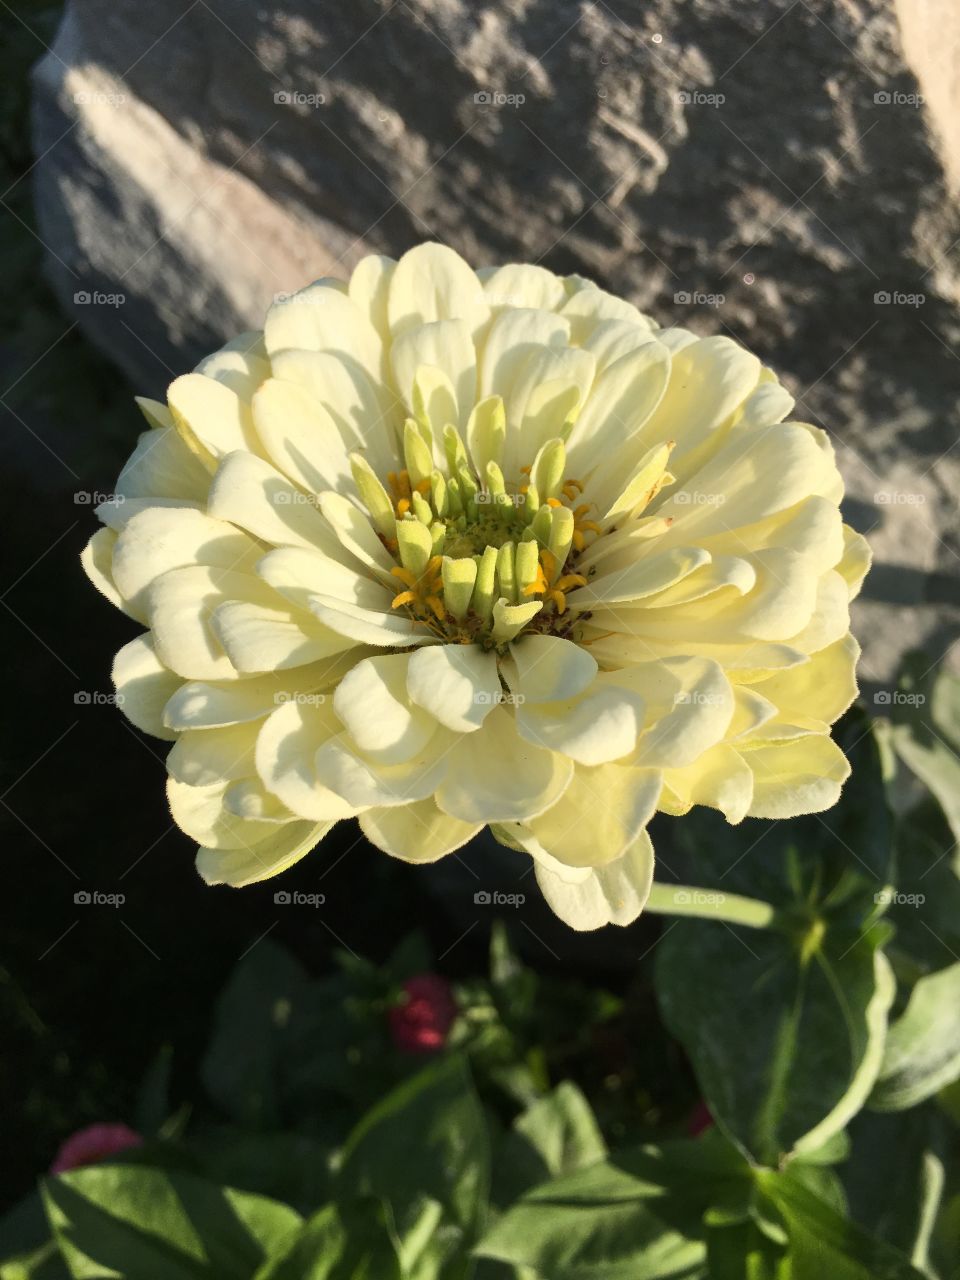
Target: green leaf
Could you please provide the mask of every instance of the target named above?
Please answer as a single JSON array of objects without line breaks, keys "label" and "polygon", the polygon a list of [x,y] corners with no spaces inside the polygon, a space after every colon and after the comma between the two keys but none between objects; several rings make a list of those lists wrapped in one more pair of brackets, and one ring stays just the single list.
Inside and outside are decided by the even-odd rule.
[{"label": "green leaf", "polygon": [[688,1051],[712,1113],[727,1134],[757,1162],[774,1166],[790,1151],[813,1152],[844,1127],[865,1102],[880,1066],[888,1011],[895,990],[891,969],[878,945],[886,936],[882,926],[872,925],[863,932],[825,910],[797,933],[735,929],[720,923],[679,920],[667,929],[657,956],[657,988],[664,1020]]},{"label": "green leaf", "polygon": [[111,1276],[127,1280],[246,1280],[300,1226],[300,1215],[284,1204],[210,1183],[190,1175],[169,1173],[141,1166],[95,1165],[44,1182],[43,1191],[47,1214],[74,1280],[101,1280]]},{"label": "green leaf", "polygon": [[55,1241],[51,1239],[37,1248],[0,1262],[0,1280],[69,1280],[69,1273]]},{"label": "green leaf", "polygon": [[404,1269],[410,1270],[424,1249],[429,1247],[438,1257],[459,1251],[473,1241],[481,1226],[489,1194],[490,1164],[488,1137],[484,1117],[467,1068],[458,1054],[445,1056],[395,1089],[367,1114],[352,1133],[343,1150],[339,1181],[340,1197],[373,1197],[390,1205]]},{"label": "green leaf", "polygon": [[960,840],[960,693],[960,679],[944,671],[937,671],[924,654],[912,653],[906,657],[899,677],[898,702],[891,705],[893,722],[890,731],[891,741],[898,755],[935,796],[942,808],[956,840]]},{"label": "green leaf", "polygon": [[4,1254],[10,1255],[0,1264],[0,1280],[57,1280],[68,1275],[53,1239],[40,1194],[34,1190],[0,1217],[0,1238]]},{"label": "green leaf", "polygon": [[951,856],[954,838],[940,808],[931,797],[911,811],[898,825],[896,838],[898,867],[895,892],[886,918],[895,926],[896,934],[890,950],[896,961],[906,961],[911,982],[920,974],[942,969],[960,956],[960,881]]},{"label": "green leaf", "polygon": [[527,1193],[499,1219],[477,1248],[478,1255],[529,1268],[550,1280],[667,1280],[701,1274],[706,1258],[704,1213],[711,1204],[744,1205],[750,1190],[750,1172],[742,1159],[726,1142],[718,1140],[668,1143],[615,1154],[602,1163],[546,1183]]},{"label": "green leaf", "polygon": [[768,1170],[756,1170],[757,1185],[783,1220],[789,1239],[790,1280],[925,1280],[922,1276],[898,1250],[872,1237],[855,1223],[843,1217],[788,1172],[778,1173]]},{"label": "green leaf", "polygon": [[890,1111],[913,1107],[955,1080],[960,1074],[960,962],[947,968],[920,978],[913,987],[905,1012],[889,1029],[879,1076],[869,1099],[869,1105],[877,1110]]},{"label": "green leaf", "polygon": [[524,1191],[550,1177],[573,1172],[602,1160],[608,1151],[590,1105],[580,1090],[570,1082],[563,1082],[549,1095],[533,1104],[516,1119],[499,1152],[496,1164],[499,1175],[497,1201],[504,1205],[515,1199]]},{"label": "green leaf", "polygon": [[302,1227],[289,1246],[275,1259],[267,1262],[256,1275],[255,1280],[402,1280],[399,1262],[383,1217],[382,1207],[372,1202],[346,1207],[330,1204],[311,1217]]},{"label": "green leaf", "polygon": [[840,1170],[847,1196],[850,1216],[883,1240],[901,1250],[919,1268],[926,1267],[932,1230],[944,1193],[944,1161],[949,1148],[948,1122],[933,1103],[903,1112],[881,1114],[865,1110],[853,1121],[850,1131],[852,1141],[851,1156]]}]

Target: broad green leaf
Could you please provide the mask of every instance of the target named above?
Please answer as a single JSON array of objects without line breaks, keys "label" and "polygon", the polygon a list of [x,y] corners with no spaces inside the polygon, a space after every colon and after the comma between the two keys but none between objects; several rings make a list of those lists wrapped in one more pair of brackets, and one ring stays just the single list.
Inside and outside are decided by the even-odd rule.
[{"label": "broad green leaf", "polygon": [[300,1226],[300,1216],[285,1204],[210,1183],[191,1175],[165,1172],[141,1166],[94,1165],[45,1181],[43,1191],[47,1214],[74,1280],[226,1280],[246,1280]]},{"label": "broad green leaf", "polygon": [[546,1183],[530,1191],[501,1217],[477,1248],[477,1254],[528,1268],[550,1280],[672,1280],[701,1274],[706,1261],[704,1213],[711,1204],[742,1205],[750,1194],[750,1176],[747,1166],[728,1144],[717,1141],[677,1142],[616,1154],[597,1165]]},{"label": "broad green leaf", "polygon": [[592,1109],[581,1091],[572,1082],[563,1082],[549,1095],[533,1104],[515,1120],[512,1130],[501,1145],[496,1162],[498,1177],[496,1203],[506,1204],[515,1199],[524,1191],[550,1177],[573,1172],[602,1160],[607,1150]]},{"label": "broad green leaf", "polygon": [[257,1272],[255,1280],[402,1280],[399,1262],[383,1217],[383,1209],[374,1202],[366,1202],[345,1208],[332,1203],[314,1215],[305,1223],[287,1248]]},{"label": "broad green leaf", "polygon": [[944,1192],[944,1161],[949,1148],[948,1122],[932,1102],[903,1112],[883,1114],[865,1110],[851,1124],[852,1149],[850,1157],[840,1169],[851,1217],[878,1237],[901,1250],[919,1269],[927,1266],[931,1235]]},{"label": "broad green leaf", "polygon": [[[937,671],[924,654],[913,653],[906,656],[899,678],[898,700],[890,706],[892,722],[890,737],[895,750],[913,773],[928,787],[940,804],[953,832],[954,840],[960,840],[960,679],[944,671]],[[960,854],[954,858],[954,869],[960,869]]]},{"label": "broad green leaf", "polygon": [[666,930],[657,956],[657,986],[663,1017],[692,1059],[701,1088],[719,1124],[742,1150],[760,1163],[775,1166],[785,1152],[814,1152],[844,1127],[865,1102],[880,1067],[888,1011],[895,990],[891,969],[878,945],[885,937],[883,926],[871,925],[864,933],[826,913],[815,917],[803,932],[735,929],[716,922],[677,921]]},{"label": "broad green leaf", "polygon": [[437,1260],[470,1244],[481,1227],[489,1193],[490,1161],[486,1124],[466,1065],[458,1055],[450,1053],[408,1080],[383,1099],[361,1121],[344,1146],[339,1178],[339,1196],[374,1197],[389,1204],[404,1268],[410,1271],[427,1248]]},{"label": "broad green leaf", "polygon": [[890,951],[899,971],[904,970],[910,983],[922,974],[944,969],[960,956],[960,883],[953,854],[954,838],[939,806],[931,797],[898,822],[896,838],[897,864],[896,889],[891,893],[892,901],[886,918],[894,925],[896,932]]},{"label": "broad green leaf", "polygon": [[789,1173],[777,1173],[770,1170],[756,1170],[757,1185],[781,1217],[789,1237],[790,1280],[924,1280],[922,1273],[915,1269],[902,1253],[870,1235],[855,1223],[844,1218]]},{"label": "broad green leaf", "polygon": [[868,1104],[877,1110],[890,1111],[913,1107],[955,1080],[960,1074],[960,962],[947,968],[920,978],[913,987],[905,1012],[891,1025],[888,1033],[880,1072]]}]

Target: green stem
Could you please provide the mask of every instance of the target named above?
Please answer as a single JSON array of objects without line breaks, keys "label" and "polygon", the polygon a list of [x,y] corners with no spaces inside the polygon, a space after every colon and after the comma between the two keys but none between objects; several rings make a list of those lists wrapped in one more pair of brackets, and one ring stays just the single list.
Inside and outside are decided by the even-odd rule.
[{"label": "green stem", "polygon": [[645,906],[646,911],[658,914],[700,917],[753,928],[770,928],[775,922],[778,912],[767,902],[721,891],[655,881]]}]

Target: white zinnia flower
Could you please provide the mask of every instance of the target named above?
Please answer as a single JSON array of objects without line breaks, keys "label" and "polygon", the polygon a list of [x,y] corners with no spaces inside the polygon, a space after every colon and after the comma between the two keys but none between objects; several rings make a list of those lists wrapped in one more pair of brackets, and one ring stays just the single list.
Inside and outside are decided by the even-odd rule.
[{"label": "white zinnia flower", "polygon": [[278,873],[312,849],[337,821],[356,815],[371,842],[407,862],[434,862],[489,825],[500,842],[534,856],[538,880],[554,911],[578,929],[635,919],[650,888],[654,857],[645,826],[657,808],[680,815],[697,803],[719,808],[730,821],[808,813],[833,805],[849,769],[828,728],[854,698],[857,646],[849,634],[848,605],[869,563],[865,541],[840,522],[841,483],[825,433],[787,418],[793,402],[768,368],[730,339],[660,328],[633,307],[583,280],[520,264],[476,273],[449,248],[427,243],[394,261],[367,257],[346,284],[324,279],[270,308],[263,333],[244,334],[170,385],[167,404],[140,402],[152,428],[141,437],[83,559],[91,579],[112,601],[149,629],[118,653],[113,673],[125,713],[143,730],[175,742],[168,758],[170,808],[179,826],[199,843],[198,868],[207,882],[243,885]]}]

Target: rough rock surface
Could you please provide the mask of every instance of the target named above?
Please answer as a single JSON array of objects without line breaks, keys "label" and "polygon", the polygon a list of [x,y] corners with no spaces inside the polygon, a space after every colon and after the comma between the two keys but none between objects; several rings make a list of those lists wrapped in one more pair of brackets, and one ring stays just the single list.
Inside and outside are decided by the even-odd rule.
[{"label": "rough rock surface", "polygon": [[[957,47],[960,18],[947,0],[772,0],[760,6],[713,0],[635,5],[616,0],[358,0],[348,5],[165,0],[133,10],[106,0],[73,0],[54,50],[38,67],[35,124],[41,230],[64,301],[145,391],[155,391],[223,336],[256,323],[270,298],[320,274],[343,274],[364,251],[399,252],[425,237],[446,240],[476,264],[519,257],[591,275],[658,316],[706,332],[728,331],[757,350],[799,395],[799,415],[831,429],[848,482],[852,522],[872,535],[878,563],[859,611],[867,678],[886,683],[904,648],[923,642],[939,657],[960,630],[960,542],[957,530],[960,257],[958,75],[948,51]],[[126,295],[122,305],[72,302],[77,291]]]}]

